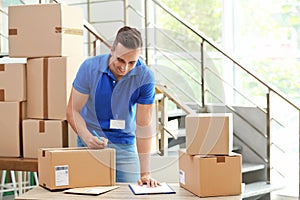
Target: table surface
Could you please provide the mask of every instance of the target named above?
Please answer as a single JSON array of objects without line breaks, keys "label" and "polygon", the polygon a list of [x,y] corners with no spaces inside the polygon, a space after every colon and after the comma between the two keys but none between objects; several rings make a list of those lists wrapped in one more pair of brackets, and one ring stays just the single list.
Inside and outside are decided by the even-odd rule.
[{"label": "table surface", "polygon": [[[66,200],[73,199],[71,200],[82,199],[134,199],[138,200],[143,199],[149,199],[153,200],[158,199],[163,199],[182,200],[199,199],[199,197],[180,187],[178,183],[168,183],[176,192],[176,194],[166,194],[144,195],[134,195],[130,189],[127,183],[118,183],[119,188],[116,189],[103,194],[97,195],[85,195],[67,194],[62,191],[50,191],[40,186],[36,187],[20,196],[15,198],[16,200],[20,200],[24,199],[28,200],[39,199],[43,200],[50,199],[48,200],[58,199],[62,199]],[[212,197],[202,198],[200,199],[215,200],[238,200],[242,199],[241,194],[236,196],[228,196]]]},{"label": "table surface", "polygon": [[38,170],[38,161],[37,159],[23,158],[5,157],[0,157],[0,170],[7,170],[22,171],[26,171],[37,172]]}]

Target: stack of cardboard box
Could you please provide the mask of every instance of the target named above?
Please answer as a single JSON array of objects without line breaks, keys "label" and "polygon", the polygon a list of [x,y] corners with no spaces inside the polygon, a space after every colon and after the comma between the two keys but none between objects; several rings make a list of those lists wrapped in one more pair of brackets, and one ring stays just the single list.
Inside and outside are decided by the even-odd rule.
[{"label": "stack of cardboard box", "polygon": [[13,157],[21,157],[22,151],[21,132],[22,128],[21,124],[23,119],[25,119],[26,109],[26,64],[21,62],[22,63],[8,63],[0,64],[0,128],[0,156]]},{"label": "stack of cardboard box", "polygon": [[68,148],[68,131],[68,125],[66,119],[67,102],[71,91],[73,81],[80,65],[84,59],[83,13],[81,8],[59,4],[39,4],[35,5],[26,5],[10,6],[8,11],[9,17],[9,57],[14,58],[26,58],[27,62],[20,64],[4,64],[0,65],[0,151],[0,156],[32,158],[38,158],[39,183],[50,190],[77,187],[108,185],[115,185],[115,151],[111,149],[96,150],[84,148]]},{"label": "stack of cardboard box", "polygon": [[[27,89],[26,98],[20,99],[26,101],[27,106],[26,113],[26,119],[22,119],[22,145],[22,156],[26,158],[37,158],[39,148],[44,147],[68,147],[68,126],[66,120],[66,107],[74,77],[84,57],[83,24],[83,13],[81,8],[62,5],[63,4],[38,4],[36,5],[26,5],[10,6],[8,10],[9,18],[9,56],[12,58],[27,58],[26,71],[27,80],[23,87]],[[10,78],[15,80],[13,73]]]},{"label": "stack of cardboard box", "polygon": [[201,197],[212,196],[239,195],[242,191],[242,158],[240,154],[234,153],[232,152],[233,144],[233,136],[232,113],[203,113],[201,114],[191,114],[186,117],[186,151],[180,149],[179,156],[179,178],[180,186]]}]

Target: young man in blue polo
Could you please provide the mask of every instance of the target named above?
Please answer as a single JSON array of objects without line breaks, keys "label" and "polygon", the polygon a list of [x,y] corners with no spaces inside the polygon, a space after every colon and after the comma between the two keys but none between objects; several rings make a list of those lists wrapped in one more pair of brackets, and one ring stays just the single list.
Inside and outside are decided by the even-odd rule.
[{"label": "young man in blue polo", "polygon": [[152,110],[155,97],[155,83],[153,74],[149,69],[139,58],[142,48],[142,40],[140,32],[137,29],[125,26],[118,31],[110,53],[89,58],[84,61],[80,67],[75,78],[67,109],[67,120],[78,135],[78,146],[86,146],[89,148],[101,148],[110,147],[116,149],[116,182],[134,182],[138,181],[139,185],[146,184],[150,187],[155,187],[161,183],[151,177],[150,168],[150,160],[151,140],[153,132],[151,128]]}]

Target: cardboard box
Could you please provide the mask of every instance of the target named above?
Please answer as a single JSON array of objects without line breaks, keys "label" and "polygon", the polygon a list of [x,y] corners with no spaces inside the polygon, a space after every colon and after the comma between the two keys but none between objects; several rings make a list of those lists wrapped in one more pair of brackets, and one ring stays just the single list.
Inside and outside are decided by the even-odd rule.
[{"label": "cardboard box", "polygon": [[79,57],[51,57],[47,58],[32,58],[28,59],[27,66],[27,105],[28,103],[27,114],[28,118],[37,119],[66,119],[66,109],[69,97],[72,87],[72,83],[74,79],[78,69],[83,59]]},{"label": "cardboard box", "polygon": [[25,118],[25,103],[23,102],[0,102],[0,137],[0,156],[7,157],[21,157],[22,155],[21,146],[22,148],[21,139],[21,130],[22,126],[21,125],[22,121],[21,120]]},{"label": "cardboard box", "polygon": [[46,57],[51,56],[56,57],[61,56],[84,55],[83,19],[83,12],[82,8],[74,6],[69,6],[61,4],[36,4],[32,5],[14,5],[8,7],[9,48],[9,57],[25,57],[29,58],[34,57]]},{"label": "cardboard box", "polygon": [[24,158],[38,158],[38,148],[57,148],[68,147],[68,126],[67,121],[63,120],[41,120],[27,119],[22,121],[23,129],[22,133],[23,139],[23,154]]},{"label": "cardboard box", "polygon": [[180,149],[179,156],[179,182],[181,187],[186,189],[200,197],[215,196],[238,195],[242,193],[242,158],[240,154],[233,153],[230,155],[190,155]]},{"label": "cardboard box", "polygon": [[200,114],[191,114],[186,116],[186,141],[187,153],[193,155],[201,154],[224,155],[228,155],[232,151],[233,147],[233,132],[232,113],[202,113]]},{"label": "cardboard box", "polygon": [[104,149],[71,148],[52,148],[48,149],[39,149],[38,162],[39,184],[42,186],[51,190],[80,187],[97,186],[110,186],[115,185],[115,150],[110,148]]},{"label": "cardboard box", "polygon": [[26,99],[26,65],[21,63],[11,63],[9,64],[0,64],[0,101],[7,101],[18,102],[25,101]]}]

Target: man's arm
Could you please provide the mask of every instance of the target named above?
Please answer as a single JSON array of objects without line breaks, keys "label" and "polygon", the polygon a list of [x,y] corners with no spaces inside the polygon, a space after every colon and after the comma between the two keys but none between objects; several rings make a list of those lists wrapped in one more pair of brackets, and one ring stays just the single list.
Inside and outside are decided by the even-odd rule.
[{"label": "man's arm", "polygon": [[89,148],[104,148],[106,144],[105,142],[101,141],[95,136],[92,135],[87,128],[84,120],[80,114],[80,112],[83,107],[86,103],[88,99],[89,95],[85,94],[83,94],[72,88],[71,94],[69,100],[67,107],[67,120],[73,129],[80,137]]},{"label": "man's arm", "polygon": [[136,135],[137,149],[139,154],[140,164],[140,169],[141,177],[139,181],[138,179],[138,184],[142,185],[144,183],[148,185],[148,187],[154,187],[158,185],[160,185],[161,184],[151,177],[150,161],[150,157],[151,149],[152,139],[155,135],[155,133],[152,129],[152,114],[153,104],[137,104],[136,125]]}]

